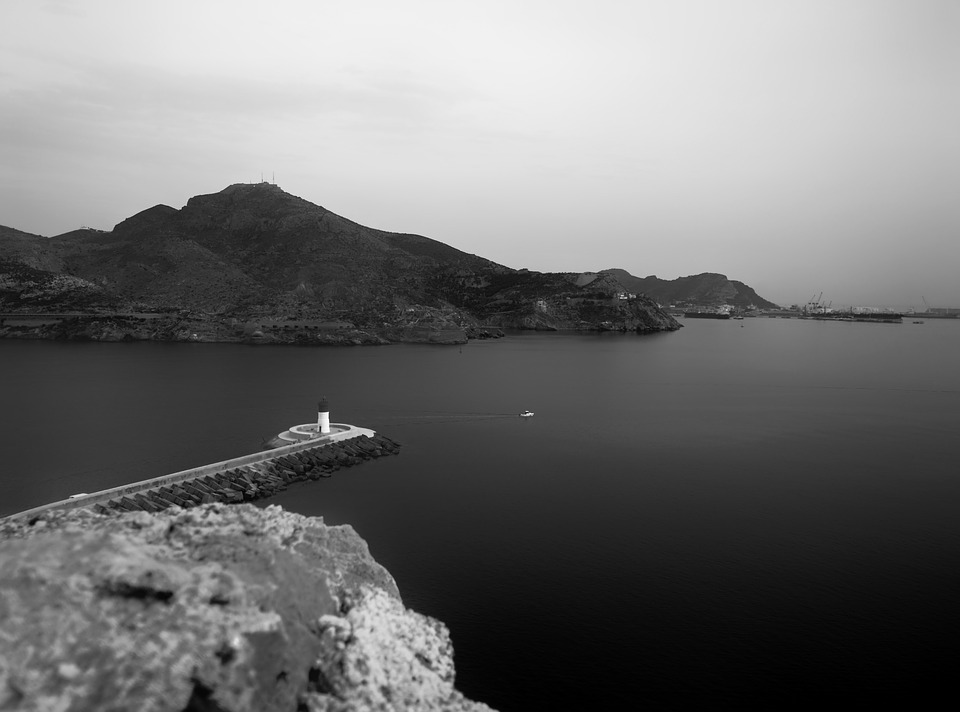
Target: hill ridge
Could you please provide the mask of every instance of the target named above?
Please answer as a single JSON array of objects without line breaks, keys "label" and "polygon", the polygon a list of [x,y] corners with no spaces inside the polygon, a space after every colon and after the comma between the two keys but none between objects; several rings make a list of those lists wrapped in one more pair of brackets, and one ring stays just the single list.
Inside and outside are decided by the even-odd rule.
[{"label": "hill ridge", "polygon": [[706,272],[677,278],[673,280],[664,280],[652,275],[643,278],[637,277],[620,268],[610,268],[599,272],[616,277],[628,290],[644,292],[664,305],[674,305],[678,307],[695,306],[716,306],[727,304],[742,309],[777,309],[777,305],[761,297],[749,286],[738,280],[730,280],[725,274]]},{"label": "hill ridge", "polygon": [[[150,331],[126,322],[104,326],[106,337],[281,341],[297,343],[415,341],[461,342],[469,336],[496,332],[498,328],[648,331],[676,330],[680,326],[652,300],[614,276],[578,286],[576,274],[516,270],[423,235],[367,227],[269,183],[234,184],[216,192],[193,196],[179,209],[160,203],[120,220],[111,231],[75,230],[50,239],[10,229],[0,230],[0,312],[83,312],[115,320],[120,313],[182,314],[193,321]],[[33,335],[75,337],[65,325]],[[309,330],[317,324],[336,324],[335,334]],[[638,292],[627,299],[623,292]],[[78,333],[91,335],[85,326]]]}]

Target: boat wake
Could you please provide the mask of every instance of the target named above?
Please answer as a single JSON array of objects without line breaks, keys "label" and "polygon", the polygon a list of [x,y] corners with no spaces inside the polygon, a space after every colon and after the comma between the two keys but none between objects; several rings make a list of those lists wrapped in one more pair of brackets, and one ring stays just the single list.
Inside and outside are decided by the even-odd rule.
[{"label": "boat wake", "polygon": [[400,414],[371,417],[369,422],[374,422],[378,425],[423,425],[492,420],[511,418],[517,418],[517,413],[466,413],[446,412],[442,413],[432,412],[422,412],[420,413]]}]

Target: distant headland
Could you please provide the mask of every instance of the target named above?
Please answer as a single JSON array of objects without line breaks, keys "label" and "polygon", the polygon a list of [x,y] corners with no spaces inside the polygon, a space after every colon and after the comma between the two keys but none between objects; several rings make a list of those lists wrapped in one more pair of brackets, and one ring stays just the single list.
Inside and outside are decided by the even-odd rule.
[{"label": "distant headland", "polygon": [[745,285],[712,272],[671,281],[636,277],[621,269],[576,273],[546,273],[507,267],[420,235],[387,232],[365,227],[267,183],[234,184],[217,193],[193,197],[180,210],[160,204],[125,219],[109,231],[84,228],[48,238],[0,226],[0,337],[122,341],[138,340],[357,345],[399,342],[461,344],[470,339],[499,338],[508,329],[603,331],[647,333],[678,330],[681,326],[661,305],[687,300],[745,308],[776,307]]}]

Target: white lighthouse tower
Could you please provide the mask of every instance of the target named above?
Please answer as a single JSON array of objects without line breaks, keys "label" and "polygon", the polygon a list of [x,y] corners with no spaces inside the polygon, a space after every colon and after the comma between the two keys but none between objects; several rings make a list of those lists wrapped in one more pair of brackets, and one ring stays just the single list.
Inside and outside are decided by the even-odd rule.
[{"label": "white lighthouse tower", "polygon": [[318,434],[330,434],[329,405],[327,398],[325,396],[320,399],[318,406],[318,413],[317,430]]},{"label": "white lighthouse tower", "polygon": [[278,434],[274,439],[265,443],[268,448],[276,448],[299,444],[311,447],[322,446],[331,442],[361,435],[371,437],[375,436],[375,431],[343,423],[330,423],[329,400],[323,395],[318,402],[318,414],[316,423],[310,422],[292,426],[287,430]]}]

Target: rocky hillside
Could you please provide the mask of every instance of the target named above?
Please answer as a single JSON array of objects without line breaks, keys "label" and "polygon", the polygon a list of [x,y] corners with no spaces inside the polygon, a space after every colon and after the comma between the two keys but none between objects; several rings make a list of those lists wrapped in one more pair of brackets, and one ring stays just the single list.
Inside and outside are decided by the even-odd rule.
[{"label": "rocky hillside", "polygon": [[[195,196],[181,210],[158,204],[123,221],[108,232],[84,229],[47,239],[6,228],[0,229],[0,313],[84,313],[82,318],[34,327],[35,336],[55,335],[67,338],[155,338],[158,333],[201,340],[251,340],[305,343],[413,341],[461,342],[471,335],[497,334],[497,328],[624,330],[646,332],[680,328],[647,297],[619,298],[624,289],[615,279],[597,279],[590,285],[579,284],[576,275],[542,273],[512,269],[423,236],[387,232],[362,226],[267,183],[232,185],[216,194]],[[129,315],[149,315],[155,330],[146,329]],[[5,325],[8,336],[16,329],[15,319]],[[99,319],[96,329],[89,325],[90,314]]]},{"label": "rocky hillside", "polygon": [[661,305],[694,306],[715,306],[726,304],[742,309],[777,309],[777,305],[761,297],[750,287],[739,281],[728,279],[724,274],[706,273],[678,278],[673,280],[664,280],[654,276],[638,278],[621,269],[609,269],[600,272],[619,281],[627,290],[646,293]]},{"label": "rocky hillside", "polygon": [[481,712],[490,708],[466,699],[454,687],[453,647],[444,624],[404,608],[391,574],[373,560],[364,541],[348,526],[326,526],[321,519],[301,517],[273,506],[263,510],[247,505],[212,504],[189,509],[172,508],[156,514],[99,515],[86,510],[50,511],[41,520],[0,526],[0,709],[46,712],[50,710],[137,710],[141,712],[336,712],[440,710]]}]

